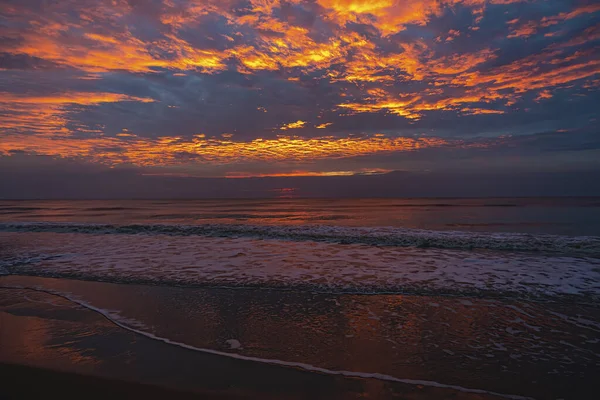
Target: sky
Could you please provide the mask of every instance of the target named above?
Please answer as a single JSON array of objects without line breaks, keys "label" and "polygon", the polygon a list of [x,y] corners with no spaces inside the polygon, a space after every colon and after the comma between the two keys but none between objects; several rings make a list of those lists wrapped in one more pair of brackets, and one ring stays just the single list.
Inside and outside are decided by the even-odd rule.
[{"label": "sky", "polygon": [[[133,196],[165,197],[184,193],[188,196],[267,196],[290,189],[300,195],[368,195],[553,194],[600,194],[591,182],[600,177],[600,2],[585,0],[288,0],[1,0],[0,5],[0,197],[54,197]],[[490,191],[488,182],[492,178],[505,183]],[[534,184],[539,190],[521,190]]]}]

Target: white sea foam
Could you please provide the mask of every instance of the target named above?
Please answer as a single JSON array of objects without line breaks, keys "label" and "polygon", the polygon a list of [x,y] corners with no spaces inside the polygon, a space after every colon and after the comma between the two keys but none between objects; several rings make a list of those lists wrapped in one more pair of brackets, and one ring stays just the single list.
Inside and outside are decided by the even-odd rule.
[{"label": "white sea foam", "polygon": [[226,340],[226,344],[228,344],[232,350],[234,349],[238,349],[241,347],[241,343],[236,339],[228,339],[230,340]]},{"label": "white sea foam", "polygon": [[295,241],[309,241],[388,246],[453,249],[484,249],[518,251],[529,251],[559,253],[574,255],[600,256],[600,236],[573,236],[537,235],[518,233],[491,233],[456,231],[437,231],[391,227],[347,227],[314,225],[287,226],[214,224],[192,225],[176,225],[154,224],[123,225],[101,224],[24,222],[22,223],[0,223],[0,232],[34,232],[65,233],[149,235],[227,237],[233,238],[242,237],[264,239],[275,239]]},{"label": "white sea foam", "polygon": [[100,308],[86,302],[70,294],[37,287],[15,286],[0,286],[1,289],[31,290],[45,293],[63,298],[101,315],[119,327],[129,331],[146,337],[150,339],[189,350],[210,354],[228,357],[240,360],[300,369],[312,372],[355,378],[374,379],[411,385],[418,385],[452,390],[467,393],[482,394],[517,400],[530,400],[530,397],[495,392],[482,389],[469,388],[461,386],[426,380],[399,378],[386,374],[367,372],[339,370],[324,368],[306,363],[256,357],[205,348],[196,347],[191,345],[155,335],[137,326],[131,326],[129,319],[122,319],[118,313]]},{"label": "white sea foam", "polygon": [[[0,233],[0,237],[6,243],[14,242],[15,250],[28,255],[28,262],[3,264],[9,271],[16,274],[75,277],[81,279],[164,284],[301,288],[328,291],[365,292],[385,292],[474,293],[478,294],[491,292],[529,296],[584,295],[600,298],[600,260],[593,258],[508,252],[405,248],[331,243],[192,236],[176,237],[165,235],[93,235],[40,233]],[[36,252],[40,254],[37,258],[31,255]]]}]

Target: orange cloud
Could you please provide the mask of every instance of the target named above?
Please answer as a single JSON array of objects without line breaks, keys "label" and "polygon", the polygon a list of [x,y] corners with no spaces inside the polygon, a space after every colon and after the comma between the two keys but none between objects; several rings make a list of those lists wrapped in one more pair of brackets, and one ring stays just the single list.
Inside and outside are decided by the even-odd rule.
[{"label": "orange cloud", "polygon": [[[554,16],[545,17],[538,21],[534,20],[528,21],[521,25],[514,28],[508,38],[519,37],[528,37],[537,33],[540,28],[546,28],[580,16],[582,15],[595,13],[600,11],[600,4],[588,4],[574,9],[568,12],[564,12]],[[515,26],[518,22],[518,20],[512,20],[508,23]]]},{"label": "orange cloud", "polygon": [[455,54],[451,56],[436,59],[429,62],[427,69],[433,74],[446,75],[452,75],[459,74],[474,68],[483,63],[495,59],[496,57],[495,53],[490,49],[483,49],[483,50],[469,54]]},{"label": "orange cloud", "polygon": [[[147,103],[155,100],[148,98],[143,98],[115,93],[89,92],[65,92],[49,96],[30,96],[4,92],[0,92],[0,133],[12,131],[17,132],[28,132],[51,135],[71,135],[71,130],[67,128],[68,120],[65,115],[68,113],[67,106],[74,105],[92,106],[102,103],[110,103],[128,101]],[[81,128],[78,130],[90,133],[101,133],[101,131],[92,131]]]},{"label": "orange cloud", "polygon": [[268,162],[311,162],[315,160],[345,158],[365,155],[418,150],[426,148],[461,144],[456,142],[452,143],[438,138],[390,138],[378,136],[337,138],[333,137],[304,138],[287,136],[274,139],[257,139],[247,142],[237,142],[226,139],[206,138],[200,135],[188,140],[178,137],[163,137],[155,139],[142,138],[138,136],[77,138],[67,136],[14,134],[0,136],[0,154],[10,154],[10,152],[19,151],[58,157],[81,158],[112,165],[121,164],[132,164],[142,166],[169,165],[178,165],[188,163],[190,159],[195,163],[206,164],[230,164],[259,161]]},{"label": "orange cloud", "polygon": [[405,24],[425,24],[429,19],[431,15],[436,15],[440,13],[442,8],[440,2],[436,1],[406,0],[401,1],[397,0],[318,0],[318,3],[330,12],[330,17],[342,25],[351,22],[370,22],[380,30],[384,36],[403,30]]},{"label": "orange cloud", "polygon": [[549,99],[553,97],[551,92],[548,90],[542,90],[538,95],[535,100],[538,101],[544,100],[545,99]]},{"label": "orange cloud", "polygon": [[492,92],[490,93],[473,91],[462,96],[447,97],[439,99],[435,99],[437,92],[434,91],[434,96],[428,99],[427,92],[420,94],[411,94],[395,97],[385,91],[372,91],[372,97],[367,98],[367,102],[359,103],[347,103],[339,104],[340,107],[359,113],[387,111],[392,114],[399,115],[409,119],[417,120],[421,118],[424,111],[447,110],[456,110],[463,111],[464,114],[474,114],[473,110],[477,110],[477,113],[500,114],[504,112],[495,110],[486,110],[479,108],[474,108],[463,106],[463,104],[473,103],[490,102],[495,100],[500,96]]},{"label": "orange cloud", "polygon": [[582,15],[594,13],[600,11],[600,4],[596,3],[592,3],[578,7],[571,11],[561,13],[555,16],[542,18],[541,22],[541,26],[549,26],[557,24],[560,22],[572,19]]},{"label": "orange cloud", "polygon": [[306,121],[298,120],[298,121],[290,123],[284,125],[279,128],[281,130],[296,129],[304,127],[306,125]]},{"label": "orange cloud", "polygon": [[[439,15],[443,8],[462,3],[471,7],[476,13],[483,5],[485,0],[318,0],[330,19],[339,25],[336,36],[320,42],[315,40],[308,29],[275,17],[275,8],[282,6],[279,1],[255,0],[250,2],[250,12],[240,16],[231,13],[232,5],[225,1],[190,2],[184,9],[166,1],[159,20],[172,29],[159,40],[145,41],[131,33],[125,25],[108,32],[96,32],[95,20],[112,21],[131,12],[131,8],[127,2],[100,3],[97,10],[80,10],[82,22],[78,24],[69,24],[43,19],[35,21],[38,28],[19,32],[19,44],[10,50],[15,54],[25,54],[90,72],[125,70],[133,72],[150,72],[158,68],[177,70],[198,70],[207,74],[224,70],[229,62],[239,65],[241,71],[270,70],[301,67],[307,69],[328,68],[334,63],[353,61],[348,59],[349,51],[356,46],[371,49],[362,56],[358,56],[357,62],[370,61],[371,70],[400,67],[412,75],[419,76],[410,65],[414,60],[414,49],[408,48],[411,44],[403,44],[404,52],[376,62],[382,54],[372,54],[374,46],[362,36],[344,29],[348,22],[359,22],[374,25],[384,36],[403,30],[406,24],[424,24],[434,15]],[[221,15],[232,25],[250,27],[260,34],[260,40],[254,43],[237,43],[233,36],[227,36],[231,46],[219,51],[209,48],[198,48],[176,34],[182,27],[198,24],[198,18],[210,14]],[[362,73],[356,63],[347,74],[349,80],[369,80],[374,74]],[[73,37],[68,35],[72,28],[84,32]],[[451,35],[457,36],[457,31],[451,31]]]},{"label": "orange cloud", "polygon": [[504,111],[500,110],[486,109],[476,108],[472,108],[464,107],[466,108],[461,108],[460,110],[463,114],[472,115],[476,115],[495,114],[504,114]]},{"label": "orange cloud", "polygon": [[91,105],[106,103],[126,101],[134,101],[147,103],[154,102],[154,99],[148,98],[143,98],[115,93],[89,92],[66,92],[58,94],[54,96],[31,96],[0,92],[0,102],[5,103],[32,104],[48,104],[57,105],[68,104]]},{"label": "orange cloud", "polygon": [[586,61],[585,54],[581,53],[569,60],[556,58],[557,62],[553,68],[542,71],[540,67],[560,54],[555,52],[546,52],[531,56],[497,68],[485,73],[478,72],[466,73],[459,75],[450,82],[453,84],[468,87],[474,87],[480,85],[491,85],[486,89],[491,93],[495,93],[500,97],[504,97],[498,92],[505,89],[511,89],[516,93],[524,93],[532,90],[548,88],[593,76],[600,73],[600,60],[594,59]]},{"label": "orange cloud", "polygon": [[334,176],[344,176],[367,175],[377,175],[391,172],[394,170],[375,168],[373,169],[362,169],[347,171],[317,171],[295,170],[289,172],[275,173],[257,173],[235,172],[227,173],[224,177],[231,178],[240,178],[263,177],[311,177]]},{"label": "orange cloud", "polygon": [[[581,51],[571,48],[600,38],[598,25],[528,56],[503,65],[497,64],[500,53],[491,40],[466,53],[458,41],[467,40],[477,27],[449,29],[405,40],[393,35],[412,25],[425,25],[456,5],[470,8],[476,26],[489,4],[509,5],[523,0],[321,0],[309,4],[323,14],[317,21],[298,23],[291,14],[282,17],[283,9],[292,3],[300,7],[308,3],[299,1],[250,0],[242,7],[237,2],[214,0],[191,2],[183,7],[172,1],[164,1],[155,18],[160,31],[145,36],[125,22],[135,7],[135,2],[115,0],[81,11],[75,23],[67,18],[69,2],[49,2],[46,15],[30,15],[17,1],[2,10],[10,17],[22,17],[28,24],[26,30],[17,23],[2,25],[3,53],[35,57],[68,69],[83,71],[86,79],[100,80],[109,73],[127,72],[138,75],[166,68],[174,75],[205,79],[202,75],[233,71],[256,76],[268,74],[305,90],[314,82],[326,85],[342,99],[332,103],[346,115],[384,112],[414,121],[438,110],[455,111],[457,115],[502,114],[527,94],[538,101],[552,97],[553,90],[586,79],[588,87],[597,86],[600,63],[593,50]],[[302,138],[293,136],[236,142],[227,133],[216,139],[198,135],[191,139],[176,137],[144,138],[131,132],[123,132],[114,137],[104,136],[103,127],[73,127],[77,122],[70,119],[70,109],[75,105],[90,107],[100,104],[129,101],[147,103],[155,100],[115,93],[66,91],[52,96],[41,96],[0,93],[0,151],[7,154],[13,151],[23,151],[60,157],[80,157],[109,164],[172,165],[189,162],[215,164],[248,161],[283,161],[306,162],[328,158],[341,158],[458,144],[438,139],[387,138],[383,136]],[[545,28],[600,10],[600,4],[590,4],[553,16],[533,21],[512,20],[508,22],[509,37],[528,37]],[[207,34],[196,41],[184,29],[201,26],[205,16],[215,17],[231,31],[214,33],[218,45],[204,44],[215,38]],[[282,121],[294,121],[295,112],[268,125],[283,131],[306,127],[308,122],[301,120],[277,126]],[[314,125],[315,129],[326,129],[332,122]],[[265,107],[251,106],[266,113]]]},{"label": "orange cloud", "polygon": [[90,32],[83,33],[83,38],[67,44],[62,43],[69,26],[57,24],[48,24],[37,30],[31,30],[24,33],[21,39],[22,43],[11,50],[13,54],[23,54],[51,61],[57,64],[75,68],[90,72],[103,72],[117,70],[124,70],[132,72],[150,72],[156,68],[166,68],[180,70],[188,70],[195,69],[208,73],[221,70],[225,68],[224,60],[230,56],[226,53],[208,49],[199,49],[192,46],[184,40],[174,35],[166,34],[165,39],[154,42],[145,42],[137,38],[129,31],[113,32],[109,34],[101,34]]}]

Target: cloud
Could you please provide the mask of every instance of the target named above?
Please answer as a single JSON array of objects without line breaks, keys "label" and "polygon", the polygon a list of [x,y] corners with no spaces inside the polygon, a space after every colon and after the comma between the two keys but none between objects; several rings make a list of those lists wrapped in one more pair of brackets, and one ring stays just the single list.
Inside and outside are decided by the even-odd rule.
[{"label": "cloud", "polygon": [[[26,132],[44,135],[48,137],[66,135],[72,132],[68,125],[68,106],[74,105],[83,106],[91,106],[103,103],[111,103],[129,101],[146,103],[155,101],[150,98],[143,98],[114,93],[88,92],[66,92],[53,95],[37,96],[0,92],[0,121],[2,128],[0,135],[11,132],[21,136]],[[44,140],[36,137],[26,136],[28,140]],[[11,141],[12,137],[7,137],[5,144]],[[88,133],[93,133],[93,130],[87,130]],[[102,133],[100,130],[95,133]]]},{"label": "cloud", "polygon": [[304,127],[306,125],[306,121],[304,121],[298,120],[298,121],[285,124],[279,128],[280,130],[297,129]]},{"label": "cloud", "polygon": [[600,177],[597,170],[578,170],[559,172],[523,172],[517,175],[498,171],[440,172],[407,172],[399,171],[387,173],[322,176],[288,176],[241,179],[217,178],[197,178],[184,175],[140,175],[137,169],[103,168],[92,164],[45,157],[23,155],[8,158],[0,157],[0,197],[17,199],[32,198],[82,199],[149,198],[155,199],[194,198],[276,197],[293,191],[294,197],[360,197],[369,194],[376,197],[509,196],[596,196],[600,194],[597,182]]},{"label": "cloud", "polygon": [[[197,165],[205,173],[223,175],[244,172],[231,170],[230,165],[265,164],[257,174],[325,173],[395,169],[373,162],[370,157],[394,157],[400,162],[421,153],[442,164],[444,156],[428,150],[448,148],[473,152],[478,148],[500,148],[506,137],[532,135],[541,131],[576,130],[591,126],[600,116],[597,110],[600,63],[598,52],[600,9],[595,2],[496,0],[313,0],[179,0],[133,1],[123,0],[42,2],[33,1],[5,1],[0,19],[0,147],[3,154],[26,153],[80,159],[111,165],[128,164],[150,168]],[[582,136],[572,135],[565,149],[584,144]],[[527,142],[511,142],[516,146],[527,146]]]},{"label": "cloud", "polygon": [[227,135],[221,138],[208,138],[204,135],[198,135],[190,140],[171,136],[152,139],[141,138],[131,133],[123,133],[113,137],[74,138],[66,135],[38,135],[33,144],[29,135],[12,134],[4,136],[0,145],[0,154],[9,154],[15,151],[65,158],[82,158],[111,165],[122,164],[132,164],[140,166],[174,165],[192,162],[202,164],[234,164],[252,161],[271,162],[310,162],[322,159],[335,159],[382,153],[411,151],[429,147],[451,145],[463,146],[461,142],[451,143],[439,138],[390,138],[383,136],[339,138],[331,137],[304,138],[300,137],[282,136],[275,139],[258,139],[248,142],[235,142]]}]

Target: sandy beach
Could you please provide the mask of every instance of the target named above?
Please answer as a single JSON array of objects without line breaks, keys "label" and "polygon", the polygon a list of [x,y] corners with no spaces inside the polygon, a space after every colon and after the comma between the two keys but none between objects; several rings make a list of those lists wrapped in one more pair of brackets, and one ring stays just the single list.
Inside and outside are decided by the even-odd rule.
[{"label": "sandy beach", "polygon": [[[599,310],[593,306],[452,297],[386,295],[333,295],[274,290],[184,288],[118,284],[32,277],[5,276],[0,279],[0,339],[0,362],[53,370],[111,380],[110,389],[125,394],[130,387],[118,381],[156,385],[169,390],[229,397],[256,398],[387,398],[398,396],[417,399],[438,398],[587,398],[597,387]],[[79,375],[60,375],[65,381],[83,382]],[[13,374],[21,375],[20,369],[9,368]],[[48,377],[50,373],[39,370],[39,374]]]},{"label": "sandy beach", "polygon": [[[223,399],[246,398],[242,396],[237,396],[232,394],[224,395],[219,395],[212,393],[193,393],[166,389],[155,385],[147,385],[124,381],[101,378],[91,376],[12,364],[0,364],[0,372],[3,377],[2,399],[26,399],[52,395],[59,395],[67,398],[84,397],[88,399],[104,399],[109,397],[113,399],[127,399],[135,397],[149,399],[162,399],[167,398],[190,399],[204,398],[209,399]],[[27,381],[36,381],[35,385],[26,384]]]}]

